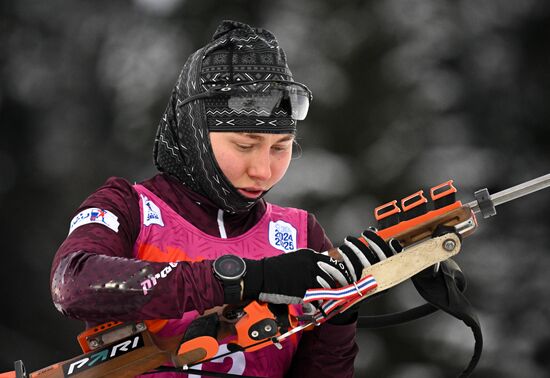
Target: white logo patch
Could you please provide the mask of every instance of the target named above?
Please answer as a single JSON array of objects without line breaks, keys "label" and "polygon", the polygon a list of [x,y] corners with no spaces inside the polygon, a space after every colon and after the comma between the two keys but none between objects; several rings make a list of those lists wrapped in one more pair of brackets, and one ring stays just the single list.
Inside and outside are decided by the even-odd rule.
[{"label": "white logo patch", "polygon": [[101,209],[97,208],[89,208],[84,210],[75,216],[72,220],[70,224],[70,228],[69,233],[70,234],[77,228],[87,224],[93,223],[97,223],[106,226],[116,232],[118,232],[119,223],[117,218],[113,213],[106,210]]},{"label": "white logo patch", "polygon": [[161,225],[163,228],[164,224],[162,218],[161,212],[159,207],[150,200],[144,195],[141,195],[143,206],[143,225],[148,226],[154,224]]},{"label": "white logo patch", "polygon": [[275,222],[271,221],[269,225],[269,240],[272,246],[282,251],[287,252],[295,251],[297,248],[297,231],[295,227],[284,221],[280,220]]}]

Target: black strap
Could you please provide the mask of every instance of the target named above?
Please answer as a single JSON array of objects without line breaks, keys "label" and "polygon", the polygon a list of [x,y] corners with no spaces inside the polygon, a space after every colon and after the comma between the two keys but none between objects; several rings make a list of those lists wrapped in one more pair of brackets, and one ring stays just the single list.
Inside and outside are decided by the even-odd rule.
[{"label": "black strap", "polygon": [[428,303],[427,303],[402,312],[380,315],[367,316],[363,315],[359,316],[357,323],[358,328],[372,329],[390,327],[416,320],[431,314],[439,310],[438,308]]},{"label": "black strap", "polygon": [[472,330],[475,341],[474,352],[469,363],[459,377],[468,377],[473,371],[480,359],[483,346],[483,339],[479,321],[474,311],[473,307],[463,293],[465,290],[465,280],[458,266],[455,262],[450,259],[441,263],[439,270],[435,276],[433,273],[433,268],[429,268],[418,274],[412,278],[413,283],[421,296],[428,302],[445,312],[463,321]]},{"label": "black strap", "polygon": [[419,306],[403,312],[374,316],[360,316],[358,320],[358,327],[370,329],[394,326],[415,320],[431,314],[439,310],[444,311],[462,321],[472,329],[475,341],[474,352],[468,365],[459,377],[467,377],[472,373],[478,362],[482,353],[483,341],[480,325],[472,306],[463,293],[466,288],[466,280],[459,267],[451,258],[441,263],[438,272],[434,274],[433,266],[412,277],[412,281],[419,293],[428,303]]}]

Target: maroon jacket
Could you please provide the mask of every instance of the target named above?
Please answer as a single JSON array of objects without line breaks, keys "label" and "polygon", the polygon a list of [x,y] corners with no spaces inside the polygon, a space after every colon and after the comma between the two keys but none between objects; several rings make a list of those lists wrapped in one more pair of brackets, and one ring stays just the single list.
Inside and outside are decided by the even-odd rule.
[{"label": "maroon jacket", "polygon": [[[142,296],[141,279],[165,269],[166,264],[133,259],[132,250],[140,229],[140,211],[138,198],[130,183],[120,178],[110,178],[104,185],[86,199],[77,210],[76,214],[88,208],[100,208],[112,212],[119,220],[118,232],[113,232],[110,228],[94,223],[76,228],[66,239],[57,251],[52,267],[51,282],[52,297],[57,308],[66,315],[85,321],[90,325],[112,320],[130,320],[180,318],[185,311],[196,310],[202,312],[210,308],[223,304],[223,289],[220,282],[212,274],[211,261],[179,263],[175,271],[164,280],[160,280],[148,296]],[[358,350],[355,341],[355,323],[344,325],[335,325],[327,323],[313,331],[304,333],[289,376],[344,377],[353,375],[353,363]],[[206,198],[190,190],[169,175],[159,174],[141,184],[158,196],[184,218],[198,228],[211,235],[220,237],[217,218],[218,208]],[[242,234],[255,225],[265,212],[265,201],[261,201],[245,214],[224,214],[224,224],[227,237],[234,237]],[[308,214],[308,247],[318,251],[324,251],[332,247],[322,228],[312,214]]]}]

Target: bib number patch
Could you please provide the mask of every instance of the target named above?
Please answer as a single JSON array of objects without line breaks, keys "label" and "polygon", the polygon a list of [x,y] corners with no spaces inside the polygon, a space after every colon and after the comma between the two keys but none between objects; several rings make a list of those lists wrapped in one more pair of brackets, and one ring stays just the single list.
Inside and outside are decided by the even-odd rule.
[{"label": "bib number patch", "polygon": [[[211,363],[220,364],[226,363],[226,360],[230,360],[231,364],[231,368],[227,372],[227,374],[243,375],[246,367],[246,361],[244,353],[242,351],[238,351],[229,355],[217,358],[209,362]],[[220,356],[225,354],[229,352],[227,344],[221,344],[216,356]],[[199,364],[195,366],[194,365],[193,369],[202,370],[203,364]],[[200,378],[200,375],[190,374],[188,378]]]},{"label": "bib number patch", "polygon": [[297,250],[297,231],[295,227],[284,221],[280,220],[275,222],[271,221],[269,225],[269,239],[270,243],[273,247],[278,249],[284,252],[289,252]]}]

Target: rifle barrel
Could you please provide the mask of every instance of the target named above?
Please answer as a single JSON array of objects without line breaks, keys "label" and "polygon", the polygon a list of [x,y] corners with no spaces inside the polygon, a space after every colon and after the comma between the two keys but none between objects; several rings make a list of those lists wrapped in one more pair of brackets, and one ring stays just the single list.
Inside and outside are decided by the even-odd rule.
[{"label": "rifle barrel", "polygon": [[[494,206],[497,206],[516,199],[530,194],[548,187],[550,187],[550,173],[539,177],[490,195],[490,199]],[[480,213],[481,211],[479,207],[478,201],[472,201],[466,205],[471,208],[474,213]]]}]

